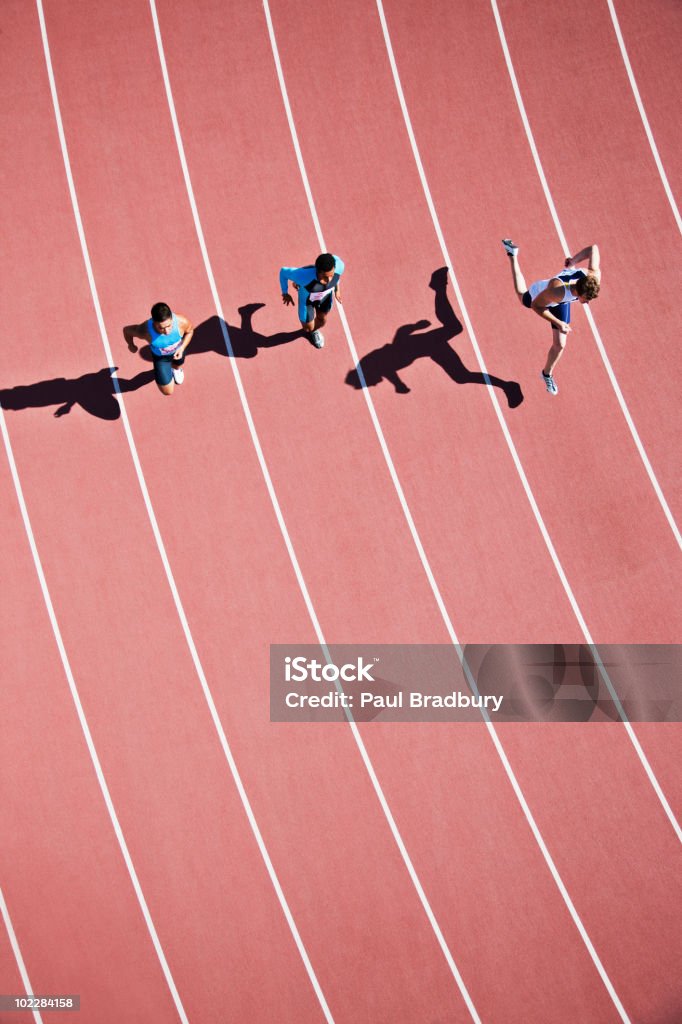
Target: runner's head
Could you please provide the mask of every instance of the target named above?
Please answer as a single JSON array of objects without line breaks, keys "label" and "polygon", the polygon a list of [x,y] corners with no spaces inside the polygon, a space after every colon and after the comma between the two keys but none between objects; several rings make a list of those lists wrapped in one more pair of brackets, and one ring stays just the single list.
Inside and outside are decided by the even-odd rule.
[{"label": "runner's head", "polygon": [[329,253],[323,253],[318,256],[315,262],[315,267],[317,279],[320,283],[327,284],[331,282],[335,272],[335,259],[333,255]]},{"label": "runner's head", "polygon": [[151,309],[151,316],[154,326],[158,333],[165,334],[170,333],[173,325],[171,308],[166,303],[160,302],[153,305]]},{"label": "runner's head", "polygon": [[576,292],[581,303],[588,303],[598,296],[600,289],[600,283],[595,277],[589,276],[579,278],[576,284]]}]

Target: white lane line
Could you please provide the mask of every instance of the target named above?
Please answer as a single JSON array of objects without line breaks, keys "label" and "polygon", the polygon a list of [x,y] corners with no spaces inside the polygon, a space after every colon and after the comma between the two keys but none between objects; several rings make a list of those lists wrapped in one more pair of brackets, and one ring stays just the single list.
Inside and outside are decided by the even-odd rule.
[{"label": "white lane line", "polygon": [[[679,230],[682,235],[682,220],[664,169],[642,101],[625,45],[615,8],[612,0],[607,0],[609,10],[623,60],[638,109],[661,180]],[[650,16],[655,16],[652,11]]]},{"label": "white lane line", "polygon": [[[37,1],[44,51],[56,121],[70,196],[99,329],[121,410],[122,420],[142,495],[184,635],[222,748],[252,831],[293,938],[326,1019],[331,1024],[333,1019],[292,915],[262,836],[231,751],[200,661],[173,575],[152,505],[133,437],[124,401],[114,369],[114,363],[95,282],[74,184],[60,109],[41,0]],[[187,1020],[173,983],[172,992],[183,1021]],[[169,970],[166,979],[172,983]]]},{"label": "white lane line", "polygon": [[[558,889],[599,974],[624,1024],[629,1024],[629,1019],[577,912],[537,825],[495,729],[488,715],[484,711],[486,726],[526,819]],[[478,690],[432,572],[386,443],[370,394],[363,377],[358,356],[343,308],[339,307],[340,316],[350,350],[361,377],[362,388],[389,472],[393,480],[404,514],[445,625],[473,692],[478,695]],[[280,87],[300,171],[321,251],[326,248],[299,143],[285,82],[269,8],[268,0],[263,1]],[[379,11],[394,74],[407,124],[411,128],[383,15],[383,9],[379,2]],[[487,386],[498,410],[499,406],[489,381]],[[459,301],[470,331],[471,327],[463,302]],[[487,374],[480,352],[477,348],[482,371]],[[459,286],[455,283],[460,300]],[[417,161],[422,173],[421,162]],[[448,257],[448,266],[452,265]]]},{"label": "white lane line", "polygon": [[[525,816],[560,892],[608,992],[623,1021],[628,1021],[627,1015],[580,919],[535,822],[492,724],[485,714],[487,726]],[[343,309],[338,308],[351,353],[358,368],[370,414],[412,535],[443,618],[473,691],[477,692],[475,682],[468,667],[429,565],[387,448],[371,398],[364,382],[357,353]],[[267,1],[263,0],[285,108],[296,154],[319,244],[322,249],[326,248],[303,160],[283,76]],[[488,380],[488,388],[519,471],[528,497],[549,548],[580,622],[584,625],[584,621],[559,564],[512,443],[493,390]],[[626,727],[666,812],[681,839],[681,833],[658,783],[630,726],[626,722]],[[453,274],[453,283],[478,356],[482,371],[487,375],[487,371],[462,299],[458,284]],[[595,659],[602,675],[621,714],[623,710],[599,656],[590,640]],[[388,37],[387,43],[403,109],[410,132],[411,128]],[[415,154],[432,212],[435,214],[412,132]],[[452,267],[437,220],[434,220],[447,264]],[[383,10],[380,6],[384,29],[387,36]],[[586,638],[590,638],[585,626]]]},{"label": "white lane line", "polygon": [[[156,8],[154,0],[149,0],[163,78],[179,156],[195,227],[215,307],[219,317],[224,342],[247,423],[272,505],[291,563],[315,633],[328,661],[332,660],[306,585],[279,503],[256,429],[233,349],[207,248],[190,176],[172,92]],[[350,728],[392,834],[444,956],[474,1022],[481,1024],[480,1019],[448,947],[405,846],[355,722],[350,721]]]},{"label": "white lane line", "polygon": [[[26,995],[31,996],[35,994],[32,987],[9,913],[3,893],[0,887],[0,910],[9,938],[13,952],[21,977],[24,987]],[[32,1009],[32,1015],[37,1024],[42,1024],[42,1018],[38,1010]]]},{"label": "white lane line", "polygon": [[[680,549],[682,550],[682,536],[666,500],[637,430],[617,380],[592,314],[587,307],[583,306],[595,341],[628,427],[657,498]],[[521,94],[498,8],[497,0],[490,0],[507,68],[529,145],[550,213],[566,258],[571,255],[545,175]]]},{"label": "white lane line", "polygon": [[[532,491],[502,411],[494,388],[488,384],[487,390],[528,500],[552,561],[601,676],[612,698],[634,748],[661,805],[677,836],[682,843],[682,830],[668,802],[620,701],[593,640],[555,549]],[[476,337],[445,241],[423,166],[401,84],[386,20],[381,0],[376,1],[392,72],[413,154],[426,200],[443,257],[449,269],[450,276],[464,322],[481,369],[487,375],[485,362]]]},{"label": "white lane line", "polygon": [[109,791],[72,672],[55,613],[34,536],[16,465],[3,411],[0,407],[0,429],[23,521],[48,614],[65,674],[101,792],[143,916],[179,1017],[183,1024],[189,1024],[141,887]]}]

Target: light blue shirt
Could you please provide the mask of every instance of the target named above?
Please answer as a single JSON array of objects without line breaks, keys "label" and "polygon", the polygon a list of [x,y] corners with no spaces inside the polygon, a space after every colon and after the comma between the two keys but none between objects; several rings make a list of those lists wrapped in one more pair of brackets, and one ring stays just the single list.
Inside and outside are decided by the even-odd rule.
[{"label": "light blue shirt", "polygon": [[172,316],[173,325],[169,334],[161,334],[155,330],[153,320],[149,319],[146,323],[150,338],[150,346],[153,354],[158,356],[163,355],[170,355],[178,348],[182,341],[183,335],[180,331],[178,323],[177,316]]}]

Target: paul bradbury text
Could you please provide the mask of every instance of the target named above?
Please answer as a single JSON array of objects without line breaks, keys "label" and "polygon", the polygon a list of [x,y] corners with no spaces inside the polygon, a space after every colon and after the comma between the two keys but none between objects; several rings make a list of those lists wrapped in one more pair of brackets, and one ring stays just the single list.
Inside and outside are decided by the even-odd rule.
[{"label": "paul bradbury text", "polygon": [[297,691],[289,691],[285,697],[286,706],[290,708],[359,708],[363,709],[370,706],[377,709],[420,708],[442,708],[483,709],[499,712],[504,696],[482,695],[475,696],[457,690],[445,695],[420,692],[420,691],[399,692],[393,695],[380,694],[365,691],[355,694],[331,690],[324,693],[301,693]]}]

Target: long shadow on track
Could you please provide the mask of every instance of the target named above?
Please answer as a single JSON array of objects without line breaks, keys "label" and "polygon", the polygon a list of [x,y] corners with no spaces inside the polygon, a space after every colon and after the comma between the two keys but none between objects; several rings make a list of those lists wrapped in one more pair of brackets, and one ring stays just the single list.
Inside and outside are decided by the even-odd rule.
[{"label": "long shadow on track", "polygon": [[[71,379],[57,378],[0,390],[0,404],[4,410],[19,411],[28,408],[40,408],[52,405],[58,406],[53,415],[58,418],[68,414],[77,404],[86,412],[98,418],[111,421],[120,418],[120,406],[116,399],[111,368],[106,368]],[[144,370],[131,379],[117,378],[121,392],[128,393],[139,389],[152,381],[154,377],[153,370]]]},{"label": "long shadow on track", "polygon": [[429,358],[444,370],[447,375],[458,384],[491,384],[504,392],[509,408],[516,408],[523,402],[523,393],[517,381],[506,381],[494,376],[468,370],[457,353],[447,342],[463,332],[463,328],[454,311],[447,296],[447,267],[442,267],[432,274],[429,286],[435,293],[435,314],[441,326],[424,333],[417,333],[430,326],[430,321],[424,320],[399,327],[391,342],[370,352],[361,358],[357,367],[348,373],[345,383],[357,389],[363,388],[362,377],[367,387],[377,386],[382,380],[390,381],[397,394],[407,394],[411,390],[400,378],[399,373],[420,358]]},{"label": "long shadow on track", "polygon": [[[289,332],[282,332],[271,335],[264,335],[253,329],[252,321],[254,313],[263,308],[266,304],[256,302],[239,307],[240,325],[226,324],[235,358],[255,358],[261,349],[273,348],[293,341],[302,337],[303,333],[300,329]],[[186,350],[187,358],[192,358],[202,353],[213,352],[223,356],[227,355],[221,327],[221,319],[217,316],[213,316],[197,326],[190,345]],[[152,359],[148,348],[142,351],[143,358]]]},{"label": "long shadow on track", "polygon": [[[74,378],[56,378],[0,390],[0,404],[5,411],[18,411],[30,408],[40,408],[57,405],[54,416],[59,418],[70,413],[75,406],[79,406],[87,413],[103,420],[114,421],[120,417],[120,406],[116,399],[111,368],[105,367],[100,370]],[[252,329],[251,321],[254,313],[263,307],[264,303],[253,303],[239,308],[241,322],[239,326],[227,325],[235,356],[241,358],[254,358],[261,348],[271,348],[294,340],[303,334],[300,330],[268,336],[260,334]],[[226,355],[220,321],[216,315],[197,326],[191,345],[187,351],[187,358],[209,352]],[[117,377],[121,393],[130,393],[154,381],[153,369],[141,371],[131,379]],[[143,346],[140,351],[141,358],[148,363],[152,361],[149,346]]]},{"label": "long shadow on track", "polygon": [[[519,383],[468,370],[448,342],[464,330],[447,298],[447,267],[433,272],[429,286],[435,293],[435,314],[441,326],[423,333],[430,323],[427,319],[399,327],[391,342],[363,356],[358,366],[347,374],[346,383],[358,389],[362,387],[359,367],[367,386],[373,386],[385,379],[392,383],[397,393],[406,395],[410,390],[397,375],[417,359],[429,357],[457,383],[491,384],[504,392],[510,408],[516,408],[524,399]],[[77,378],[57,378],[0,390],[0,404],[4,410],[19,410],[57,405],[54,417],[66,416],[76,405],[97,418],[112,421],[120,418],[120,406],[116,399],[111,369],[107,367]],[[273,348],[302,338],[302,330],[265,335],[253,329],[252,321],[255,313],[264,307],[264,303],[250,303],[239,308],[240,325],[227,325],[235,358],[253,359],[261,349]],[[188,359],[210,352],[227,356],[220,318],[214,315],[197,326],[187,353]],[[153,370],[143,370],[131,379],[117,378],[120,391],[125,395],[153,382]],[[140,357],[146,362],[152,362],[149,345],[140,349]]]}]

